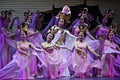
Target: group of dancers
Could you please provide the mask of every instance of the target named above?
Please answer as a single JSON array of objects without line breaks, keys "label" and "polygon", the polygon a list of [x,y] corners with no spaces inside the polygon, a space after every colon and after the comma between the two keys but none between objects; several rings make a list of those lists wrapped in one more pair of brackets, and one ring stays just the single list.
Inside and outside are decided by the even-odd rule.
[{"label": "group of dancers", "polygon": [[[41,20],[42,14],[38,11],[34,14],[35,13],[29,11],[24,13],[25,19],[24,23],[20,21],[19,17],[16,17],[11,21],[12,12],[6,10],[1,12],[0,21],[0,79],[22,79],[31,78],[33,79],[40,76],[41,77],[48,78],[69,77],[81,77],[79,78],[88,77],[102,77],[106,76],[111,77],[116,77],[120,76],[120,50],[119,46],[120,42],[120,37],[118,33],[117,35],[117,23],[111,24],[113,19],[113,10],[106,10],[103,16],[101,21],[97,20],[98,24],[98,26],[93,26],[92,23],[94,19],[95,21],[94,15],[88,14],[88,9],[84,8],[79,14],[77,19],[73,22],[70,21],[71,13],[70,9],[67,5],[63,7],[63,9],[57,15],[52,17],[51,21],[49,23],[45,28],[43,31],[39,31],[41,24]],[[13,26],[18,26],[17,27],[17,30],[13,32]],[[68,23],[72,23],[68,30],[67,24],[70,24]],[[91,27],[96,27],[92,30],[90,30]],[[17,24],[18,25],[15,25],[15,20]]]}]

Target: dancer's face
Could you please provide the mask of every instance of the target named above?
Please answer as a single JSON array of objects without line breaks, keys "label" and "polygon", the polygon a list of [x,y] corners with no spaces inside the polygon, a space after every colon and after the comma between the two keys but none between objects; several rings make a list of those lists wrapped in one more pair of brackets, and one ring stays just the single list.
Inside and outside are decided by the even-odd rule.
[{"label": "dancer's face", "polygon": [[85,34],[81,33],[79,35],[79,40],[83,40],[84,39],[84,35]]},{"label": "dancer's face", "polygon": [[84,23],[84,18],[82,17],[79,19],[80,23]]},{"label": "dancer's face", "polygon": [[109,33],[109,37],[108,35],[109,39],[110,40],[114,40],[115,35],[113,34],[115,33]]},{"label": "dancer's face", "polygon": [[64,19],[60,18],[62,19],[59,19],[58,25],[59,27],[63,27],[64,25]]},{"label": "dancer's face", "polygon": [[54,36],[52,36],[54,35],[49,33],[47,36],[47,41],[50,42],[52,41]]},{"label": "dancer's face", "polygon": [[21,38],[22,40],[26,40],[26,36],[25,32],[22,31],[21,34]]}]

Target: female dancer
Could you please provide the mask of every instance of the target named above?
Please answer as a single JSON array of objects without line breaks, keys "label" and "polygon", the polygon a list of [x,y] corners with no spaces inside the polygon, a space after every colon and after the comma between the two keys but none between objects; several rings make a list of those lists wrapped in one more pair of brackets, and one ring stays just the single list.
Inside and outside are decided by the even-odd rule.
[{"label": "female dancer", "polygon": [[[74,41],[76,40],[76,37],[71,34],[68,30],[63,29],[64,25],[65,22],[63,18],[61,18],[60,20],[59,18],[58,26],[54,26],[51,28],[56,28],[57,30],[55,34],[55,37],[52,41],[52,43],[60,45],[65,46],[72,50],[74,45]],[[68,62],[67,61],[66,65],[69,65],[70,59],[70,51],[66,49],[60,49],[61,53],[62,55],[63,53],[63,55]],[[65,68],[62,75],[65,76],[70,76],[69,70],[67,66],[66,69]]]},{"label": "female dancer", "polygon": [[84,40],[84,33],[82,32],[81,31],[78,37],[78,40],[76,40],[75,45],[74,52],[73,50],[72,57],[73,69],[75,72],[75,76],[83,77],[88,76],[90,76],[90,69],[94,67],[99,68],[100,70],[101,66],[99,60],[93,60],[91,56],[90,55],[89,51],[93,53],[95,53],[93,54],[100,58],[100,56],[87,44]]},{"label": "female dancer", "polygon": [[108,22],[107,25],[110,26],[111,25],[114,18],[114,11],[112,9],[108,9],[108,11],[107,9],[103,15],[103,17],[104,17],[108,18]]},{"label": "female dancer", "polygon": [[15,37],[15,33],[11,32],[8,27],[9,21],[8,23],[8,19],[6,20],[5,18],[3,22],[4,28],[3,26],[0,30],[1,34],[0,32],[1,36],[0,34],[1,38],[1,40],[4,42],[2,44],[4,45],[1,45],[1,49],[4,49],[0,51],[1,56],[0,54],[1,58],[2,62],[1,60],[2,64],[1,62],[1,68],[5,66],[6,64],[12,60],[12,53],[13,55],[12,50],[11,45],[10,47],[8,40],[7,42],[7,37],[9,37],[9,39],[14,39]]},{"label": "female dancer", "polygon": [[[44,41],[41,34],[38,31],[34,31],[32,28],[29,28],[29,26],[32,23],[26,22],[26,23],[22,23],[22,26],[21,26],[21,31],[25,31],[28,35],[27,35],[28,36],[27,39],[28,41],[35,45],[35,47],[37,47],[37,48],[41,48],[41,43]],[[38,74],[38,70],[37,70],[38,68],[37,68],[37,64],[38,62],[37,62],[37,58],[35,57],[38,56],[38,54],[39,54],[39,57],[40,57],[40,55],[41,55],[41,58],[39,58],[41,62],[42,61],[43,64],[43,60],[42,59],[43,59],[42,56],[44,56],[44,55],[39,54],[39,52],[37,52],[34,50],[31,51],[34,53],[34,55],[32,55],[31,62],[33,63],[31,64],[31,70],[33,75],[35,76],[36,74]],[[36,56],[33,56],[36,55]],[[42,59],[41,58],[42,58]]]},{"label": "female dancer", "polygon": [[[12,12],[8,11],[3,12],[5,11],[1,12],[3,13],[2,17],[0,19],[1,22],[0,23],[1,28],[0,29],[1,33],[1,37],[2,43],[4,45],[1,45],[1,49],[2,49],[4,50],[0,50],[1,56],[0,55],[1,59],[1,68],[3,68],[6,64],[12,60],[13,53],[15,53],[15,49],[12,47],[10,46],[15,46],[10,43],[14,43],[11,41],[14,39],[16,39],[16,34],[12,32],[12,28],[15,21],[17,18],[17,26],[21,25],[20,24],[20,21],[18,17],[16,17],[11,21],[11,25],[10,22],[11,13]],[[9,26],[10,23],[10,28]]]},{"label": "female dancer", "polygon": [[37,51],[41,51],[39,52],[44,51],[44,50],[39,49],[35,47],[32,43],[26,41],[26,38],[27,34],[26,33],[22,31],[21,34],[21,41],[17,42],[17,50],[13,57],[13,60],[7,64],[7,65],[0,70],[0,78],[3,79],[7,79],[12,78],[13,79],[18,77],[22,78],[20,77],[23,76],[25,77],[23,78],[30,77],[30,73],[26,74],[28,75],[24,74],[20,75],[22,70],[28,67],[31,60],[30,61],[32,53],[31,55],[30,53],[30,48],[32,48],[36,50]]},{"label": "female dancer", "polygon": [[72,30],[72,35],[73,33],[76,37],[79,33],[81,31],[79,30],[79,26],[86,25],[88,24],[85,23],[85,19],[84,16],[80,16],[79,20],[77,20],[77,22],[73,25]]},{"label": "female dancer", "polygon": [[[109,27],[107,26],[108,20],[108,18],[104,17],[102,20],[102,24],[97,26],[94,30],[95,33],[96,31],[95,35],[97,40],[98,39],[99,40],[99,44],[100,44],[97,50],[97,52],[101,57],[103,55],[104,45],[105,41],[107,38],[108,33],[109,31]],[[96,73],[95,76],[101,76],[101,71],[100,73],[101,70],[96,69],[94,73]],[[97,59],[96,56],[95,59]]]},{"label": "female dancer", "polygon": [[107,40],[105,41],[104,50],[104,54],[102,56],[102,75],[105,76],[113,77],[117,75],[117,77],[119,73],[116,72],[118,72],[116,66],[117,68],[120,64],[118,64],[119,60],[115,58],[116,53],[117,54],[117,58],[120,54],[120,49],[117,44],[116,45],[114,41],[115,35],[113,31],[110,31],[108,35],[109,40]]},{"label": "female dancer", "polygon": [[45,51],[46,49],[45,55],[47,56],[45,57],[48,70],[50,77],[50,78],[54,78],[59,77],[61,76],[61,72],[62,72],[65,66],[66,61],[63,56],[60,52],[60,48],[68,49],[68,48],[64,46],[60,46],[56,44],[51,43],[52,39],[53,41],[54,35],[55,28],[54,30],[53,28],[54,31],[50,31],[47,35],[47,37],[46,42],[42,43],[42,46]]}]

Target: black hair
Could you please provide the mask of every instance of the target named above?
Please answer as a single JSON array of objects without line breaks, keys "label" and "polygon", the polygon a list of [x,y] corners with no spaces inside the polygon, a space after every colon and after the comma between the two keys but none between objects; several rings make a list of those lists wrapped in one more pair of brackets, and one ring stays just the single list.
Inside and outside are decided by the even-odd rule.
[{"label": "black hair", "polygon": [[2,9],[1,14],[2,15],[6,14],[5,13]]},{"label": "black hair", "polygon": [[109,40],[109,34],[112,33],[115,35],[115,33],[111,30],[110,30],[107,35],[107,39]]},{"label": "black hair", "polygon": [[26,24],[24,23],[26,22],[23,22],[21,23],[22,27],[23,29]]},{"label": "black hair", "polygon": [[58,23],[59,25],[59,22],[61,19],[64,20],[64,23],[62,27],[64,30],[66,28],[67,24],[66,20],[63,18],[59,18]]},{"label": "black hair", "polygon": [[24,31],[25,34],[28,35],[27,32],[28,31]]},{"label": "black hair", "polygon": [[[21,24],[22,27],[21,28],[24,28],[26,24],[25,24],[25,22],[23,22]],[[27,34],[27,31],[23,31],[26,35],[29,35]],[[22,30],[20,30],[20,33]],[[19,27],[20,28],[20,27]]]}]

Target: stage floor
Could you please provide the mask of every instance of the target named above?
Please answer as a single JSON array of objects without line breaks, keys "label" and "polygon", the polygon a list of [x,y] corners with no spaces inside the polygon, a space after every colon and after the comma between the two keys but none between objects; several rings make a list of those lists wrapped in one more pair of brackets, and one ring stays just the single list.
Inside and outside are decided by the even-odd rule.
[{"label": "stage floor", "polygon": [[120,80],[120,77],[116,77],[112,78],[108,77],[97,77],[93,78],[95,77],[87,78],[81,78],[69,77],[63,77],[59,78],[53,79],[48,79],[38,78],[35,80]]}]

